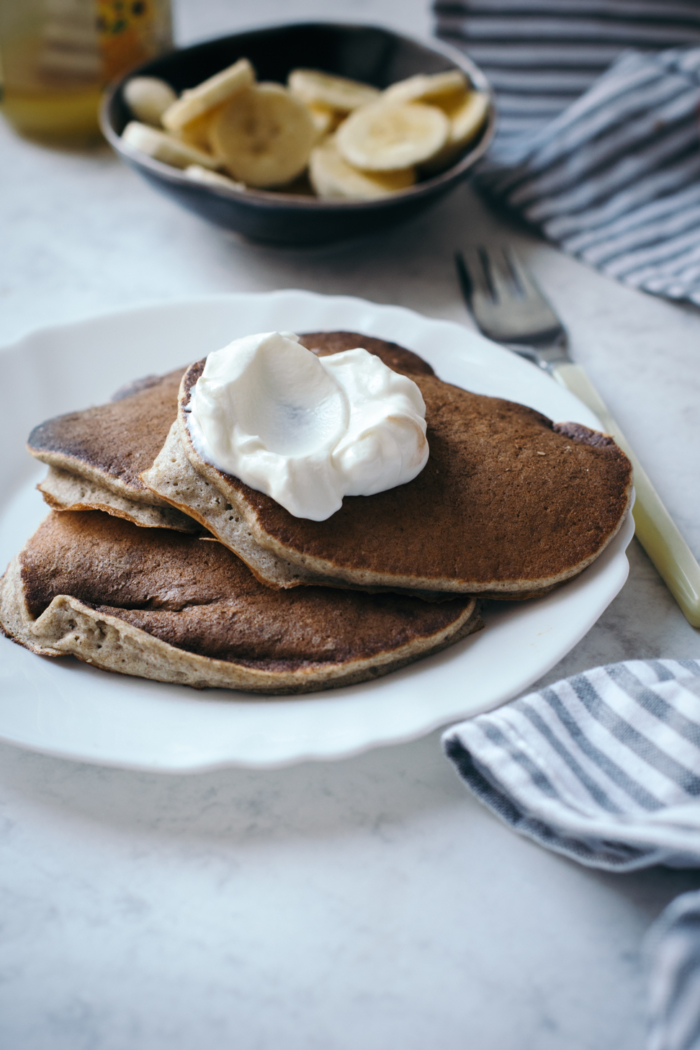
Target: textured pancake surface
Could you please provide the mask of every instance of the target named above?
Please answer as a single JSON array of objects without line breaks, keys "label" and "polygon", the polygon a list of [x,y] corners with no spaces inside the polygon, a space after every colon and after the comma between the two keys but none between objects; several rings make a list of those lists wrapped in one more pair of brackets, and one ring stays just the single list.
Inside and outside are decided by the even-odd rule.
[{"label": "textured pancake surface", "polygon": [[[182,367],[163,376],[150,376],[129,383],[116,392],[109,403],[53,418],[34,428],[27,441],[31,454],[51,466],[50,475],[38,486],[47,504],[56,510],[76,511],[94,509],[125,518],[142,527],[163,527],[183,531],[201,531],[192,517],[177,510],[169,503],[144,486],[140,474],[151,466],[162,448],[177,414],[177,400],[181,377],[185,371]],[[313,333],[301,337],[303,345],[317,344],[320,354],[333,353],[363,344],[395,370],[433,374],[430,366],[417,355],[395,344],[354,333]]]},{"label": "textured pancake surface", "polygon": [[145,527],[162,527],[185,531],[195,530],[192,521],[146,489],[138,475],[152,464],[164,442],[177,411],[177,396],[183,368],[162,376],[150,376],[129,384],[118,391],[109,403],[51,419],[34,428],[28,439],[28,449],[32,455],[49,465],[51,470],[39,489],[48,505],[57,510],[98,509],[124,518]]},{"label": "textured pancake surface", "polygon": [[475,600],[466,597],[439,604],[424,603],[419,598],[307,587],[296,591],[276,591],[260,584],[239,559],[217,542],[163,530],[141,529],[121,519],[94,512],[50,515],[11,564],[0,584],[0,623],[7,635],[43,655],[74,655],[98,666],[128,674],[199,686],[220,686],[272,693],[306,691],[371,679],[455,642],[480,626]]},{"label": "textured pancake surface", "polygon": [[[611,438],[576,424],[555,424],[535,410],[509,401],[473,394],[444,382],[428,372],[411,372],[426,401],[430,457],[424,470],[411,483],[368,497],[346,497],[342,508],[323,523],[296,518],[270,498],[202,460],[192,445],[187,427],[189,398],[205,362],[199,361],[186,372],[181,386],[178,436],[172,430],[163,452],[145,478],[161,496],[195,517],[245,559],[257,576],[272,586],[294,587],[313,578],[358,586],[380,586],[435,592],[479,593],[499,597],[524,597],[543,592],[581,572],[601,553],[619,529],[627,511],[631,493],[631,465]],[[270,572],[250,555],[251,545],[285,563],[285,571]],[[177,436],[195,473],[207,484],[194,494],[197,482],[174,450]],[[243,527],[250,541],[245,551],[238,544]]]},{"label": "textured pancake surface", "polygon": [[111,482],[127,490],[126,494],[146,502],[155,502],[140,480],[139,474],[149,467],[163,444],[175,416],[179,385],[184,369],[179,369],[160,377],[149,377],[120,390],[109,403],[51,419],[34,428],[28,439],[28,450],[37,458],[50,464],[90,476],[91,471],[97,472],[98,480]]},{"label": "textured pancake surface", "polygon": [[318,356],[325,356],[361,347],[379,358],[389,367],[396,372],[409,375],[435,375],[432,367],[420,356],[396,343],[355,332],[338,331],[336,332],[319,332],[305,333],[299,336],[299,342]]},{"label": "textured pancake surface", "polygon": [[99,510],[127,520],[142,527],[153,528],[169,528],[183,532],[202,533],[201,526],[192,518],[169,505],[147,503],[117,493],[91,479],[50,465],[47,476],[37,487],[47,504],[54,510],[65,511]]}]

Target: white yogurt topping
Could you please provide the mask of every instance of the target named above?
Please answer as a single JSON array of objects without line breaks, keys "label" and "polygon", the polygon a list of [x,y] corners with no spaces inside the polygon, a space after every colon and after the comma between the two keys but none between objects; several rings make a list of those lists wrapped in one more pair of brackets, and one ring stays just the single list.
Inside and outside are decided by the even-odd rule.
[{"label": "white yogurt topping", "polygon": [[270,496],[296,517],[324,521],[341,507],[344,495],[371,495],[411,481],[424,467],[428,458],[424,402],[418,386],[410,379],[391,370],[378,358],[360,347],[319,359],[300,344],[291,333],[262,333],[238,339],[222,349],[208,355],[203,372],[192,392],[188,422],[190,435],[198,454],[206,461]]}]

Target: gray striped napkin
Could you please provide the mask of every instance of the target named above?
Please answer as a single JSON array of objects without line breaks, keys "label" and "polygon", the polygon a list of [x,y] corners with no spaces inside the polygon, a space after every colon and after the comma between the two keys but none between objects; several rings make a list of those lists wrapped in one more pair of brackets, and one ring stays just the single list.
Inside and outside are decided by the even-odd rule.
[{"label": "gray striped napkin", "polygon": [[[507,825],[542,845],[586,865],[622,873],[653,865],[700,868],[700,660],[637,660],[602,667],[568,678],[488,713],[449,728],[442,738],[445,750],[471,791]],[[651,1025],[649,1050],[700,1050],[700,892],[679,897],[664,913],[649,935]]]},{"label": "gray striped napkin", "polygon": [[700,660],[637,660],[598,668],[565,680],[447,730],[443,739],[445,750],[475,795],[515,830],[586,865],[617,871],[629,871],[656,864],[678,867],[700,867]]},{"label": "gray striped napkin", "polygon": [[575,5],[569,0],[439,0],[435,5],[438,36],[466,50],[484,69],[494,86],[499,109],[499,131],[490,153],[479,169],[479,182],[487,193],[511,208],[564,249],[607,274],[646,291],[700,303],[700,4],[695,0],[578,0]]},{"label": "gray striped napkin", "polygon": [[672,902],[653,926],[646,940],[646,953],[651,974],[649,1004],[651,1019],[648,1050],[697,1050],[700,1045],[700,892],[685,893]]}]

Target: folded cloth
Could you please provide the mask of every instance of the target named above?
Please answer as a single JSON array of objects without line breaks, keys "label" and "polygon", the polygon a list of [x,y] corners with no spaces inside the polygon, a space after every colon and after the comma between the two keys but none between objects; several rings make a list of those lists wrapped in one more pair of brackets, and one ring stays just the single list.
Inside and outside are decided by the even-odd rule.
[{"label": "folded cloth", "polygon": [[700,891],[681,895],[668,906],[654,925],[646,938],[646,950],[651,974],[649,1004],[652,1021],[649,1035],[648,1050],[696,1050],[700,1045]]},{"label": "folded cloth", "polygon": [[700,867],[700,660],[636,660],[602,667],[561,681],[493,711],[452,727],[442,736],[445,750],[470,788],[487,807],[518,832],[585,865],[622,872],[658,864],[676,867]]},{"label": "folded cloth", "polygon": [[494,86],[499,110],[499,130],[492,149],[478,171],[478,182],[488,194],[508,206],[564,249],[607,274],[647,291],[700,304],[700,5],[693,0],[583,0],[574,7],[569,0],[437,0],[437,35],[465,49],[484,69]]},{"label": "folded cloth", "polygon": [[645,53],[700,44],[700,5],[694,0],[568,0],[434,0],[437,36],[469,53],[487,75],[496,95],[499,113],[498,140],[539,131],[584,94],[626,49]]}]

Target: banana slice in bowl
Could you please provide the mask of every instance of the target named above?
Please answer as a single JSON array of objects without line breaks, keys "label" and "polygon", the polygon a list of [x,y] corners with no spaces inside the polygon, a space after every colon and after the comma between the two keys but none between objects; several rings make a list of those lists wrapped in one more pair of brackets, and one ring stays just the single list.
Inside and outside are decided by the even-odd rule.
[{"label": "banana slice in bowl", "polygon": [[124,88],[124,98],[134,117],[139,122],[161,128],[163,114],[177,99],[177,95],[171,86],[161,78],[137,76],[128,80]]},{"label": "banana slice in bowl", "polygon": [[319,103],[306,103],[319,137],[320,139],[329,134],[335,129],[341,118],[336,111]]},{"label": "banana slice in bowl", "polygon": [[121,137],[123,142],[132,148],[173,167],[183,169],[191,165],[198,165],[205,168],[214,169],[220,167],[220,162],[210,154],[155,128],[132,120],[125,128]]},{"label": "banana slice in bowl", "polygon": [[210,137],[210,127],[215,116],[226,103],[222,103],[201,114],[172,132],[173,136],[199,149],[211,152]]},{"label": "banana slice in bowl", "polygon": [[349,165],[339,151],[333,135],[311,151],[309,163],[309,177],[314,190],[319,198],[329,200],[375,200],[392,195],[413,185],[416,179],[415,169],[411,167],[388,172],[375,172],[361,171]]},{"label": "banana slice in bowl", "polygon": [[179,131],[206,113],[229,99],[237,93],[255,82],[255,73],[253,67],[248,59],[243,58],[204,81],[194,88],[184,90],[181,95],[162,115],[163,126],[169,131]]},{"label": "banana slice in bowl", "polygon": [[193,164],[188,166],[185,170],[185,175],[195,182],[220,189],[233,190],[237,192],[245,192],[246,188],[244,184],[233,180],[229,177],[221,173],[204,167],[200,165]]},{"label": "banana slice in bowl", "polygon": [[421,165],[421,172],[428,176],[443,171],[459,157],[477,136],[488,118],[490,107],[488,96],[478,91],[467,91],[462,95],[452,99],[441,107],[449,121],[449,131],[445,144],[436,154]]},{"label": "banana slice in bowl", "polygon": [[425,74],[418,74],[390,85],[382,94],[382,99],[387,102],[409,102],[424,101],[438,105],[455,95],[463,95],[469,87],[466,77],[462,71],[455,69],[431,75]]},{"label": "banana slice in bowl", "polygon": [[450,129],[448,118],[439,108],[421,103],[391,103],[379,102],[358,109],[345,120],[337,132],[338,147],[345,160],[356,168],[368,171],[393,171],[407,168],[426,161],[437,153],[446,143]]},{"label": "banana slice in bowl", "polygon": [[288,86],[291,93],[307,104],[315,104],[325,106],[342,114],[346,114],[379,98],[381,93],[379,89],[369,84],[311,69],[295,69],[288,76]]},{"label": "banana slice in bowl", "polygon": [[214,155],[234,178],[250,186],[262,188],[277,186],[290,182],[303,172],[306,167],[311,151],[317,140],[318,133],[307,107],[279,83],[262,83],[256,86],[245,88],[218,111],[210,126],[209,137]]}]

